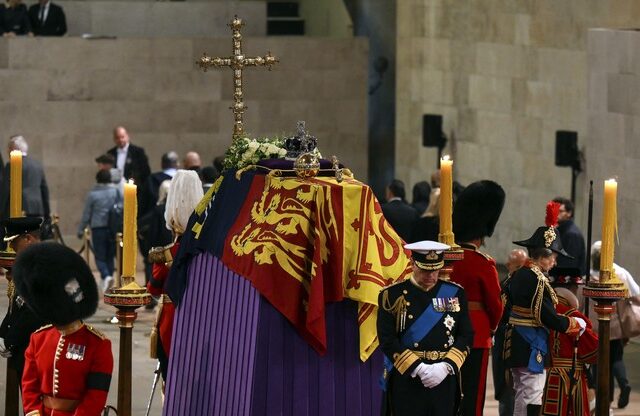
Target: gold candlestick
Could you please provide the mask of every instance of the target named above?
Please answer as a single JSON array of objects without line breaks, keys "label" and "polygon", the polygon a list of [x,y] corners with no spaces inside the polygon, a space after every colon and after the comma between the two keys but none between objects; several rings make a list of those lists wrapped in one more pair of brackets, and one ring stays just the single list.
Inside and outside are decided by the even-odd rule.
[{"label": "gold candlestick", "polygon": [[607,180],[605,184],[602,232],[602,242],[600,268],[600,277],[598,282],[590,280],[588,284],[583,290],[583,295],[593,299],[596,303],[594,309],[598,316],[598,329],[599,335],[596,411],[597,416],[609,416],[609,392],[610,360],[610,317],[615,308],[614,302],[627,296],[627,290],[624,285],[615,274],[613,266],[614,250],[614,236],[617,220],[617,211],[616,204],[617,184],[615,180]]}]

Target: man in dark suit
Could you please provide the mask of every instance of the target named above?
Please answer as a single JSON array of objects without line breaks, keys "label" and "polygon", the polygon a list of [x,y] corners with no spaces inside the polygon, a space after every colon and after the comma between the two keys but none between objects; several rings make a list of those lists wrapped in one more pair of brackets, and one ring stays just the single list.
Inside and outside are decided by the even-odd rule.
[{"label": "man in dark suit", "polygon": [[147,212],[151,209],[158,203],[159,189],[163,181],[172,179],[178,169],[179,157],[175,151],[171,151],[162,155],[161,160],[161,171],[155,172],[148,177],[145,187],[145,204],[144,211]]},{"label": "man in dark suit", "polygon": [[150,174],[150,168],[147,156],[143,148],[134,145],[130,143],[130,139],[126,129],[122,126],[117,126],[113,132],[113,139],[116,146],[108,150],[107,153],[112,155],[116,162],[116,168],[123,173],[125,180],[132,179],[135,184],[139,186],[138,193],[138,205],[140,208],[137,215],[141,216],[145,212],[142,210],[146,207],[142,204],[144,192],[143,188]]},{"label": "man in dark suit", "polygon": [[[43,168],[41,163],[28,156],[28,145],[23,136],[17,135],[10,138],[8,149],[10,153],[12,150],[19,150],[23,153],[22,170],[22,208],[26,216],[35,216],[44,217],[46,221],[50,215],[49,192]],[[10,164],[6,163],[4,171],[3,180],[0,186],[0,218],[5,219],[9,217],[10,175]]]},{"label": "man in dark suit", "polygon": [[29,9],[28,14],[33,29],[33,33],[37,36],[62,36],[67,32],[66,18],[63,9],[49,0],[41,0],[36,4],[32,5]]},{"label": "man in dark suit", "polygon": [[406,242],[412,242],[412,234],[418,218],[418,214],[416,210],[405,201],[405,187],[403,182],[395,178],[386,189],[386,194],[387,202],[382,205],[382,209],[384,217],[391,225],[401,238]]}]

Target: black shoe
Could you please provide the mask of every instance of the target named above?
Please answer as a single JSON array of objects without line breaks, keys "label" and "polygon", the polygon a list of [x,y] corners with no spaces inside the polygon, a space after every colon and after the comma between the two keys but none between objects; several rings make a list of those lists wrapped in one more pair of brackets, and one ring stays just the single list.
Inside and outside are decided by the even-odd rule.
[{"label": "black shoe", "polygon": [[539,416],[541,411],[541,405],[528,404],[527,407],[527,416]]},{"label": "black shoe", "polygon": [[618,408],[620,409],[624,409],[629,403],[629,399],[631,388],[629,385],[625,385],[627,386],[622,387],[618,401]]}]

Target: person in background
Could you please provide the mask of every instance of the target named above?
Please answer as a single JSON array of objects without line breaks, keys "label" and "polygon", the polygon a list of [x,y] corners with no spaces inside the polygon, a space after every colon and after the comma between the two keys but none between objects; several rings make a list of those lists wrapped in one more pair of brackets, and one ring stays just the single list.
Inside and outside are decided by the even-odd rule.
[{"label": "person in background", "polygon": [[[41,163],[28,155],[29,145],[22,135],[17,135],[10,138],[8,146],[8,152],[15,150],[21,151],[23,155],[22,164],[22,208],[24,215],[28,216],[43,217],[45,222],[49,222],[50,218],[49,191],[44,170]],[[10,181],[10,163],[5,164],[4,179],[0,185],[0,210],[2,210],[0,217],[4,219],[9,217]]]},{"label": "person in background", "polygon": [[110,154],[106,153],[99,156],[95,159],[99,170],[105,170],[109,172],[111,176],[111,183],[118,185],[119,189],[124,193],[124,179],[121,172],[115,168],[115,158]]},{"label": "person in background", "polygon": [[586,245],[584,237],[581,231],[574,222],[574,205],[571,200],[563,197],[557,197],[552,200],[560,205],[558,216],[558,229],[563,246],[565,250],[572,258],[568,258],[558,257],[558,267],[566,269],[569,268],[578,268],[583,275],[585,275],[587,266],[585,263],[586,251]]},{"label": "person in background", "polygon": [[224,156],[218,156],[213,159],[212,164],[215,169],[216,167],[217,172],[221,175],[223,173],[224,169]]},{"label": "person in background", "polygon": [[197,152],[193,151],[188,151],[185,155],[182,166],[184,170],[193,170],[199,173],[202,165],[200,156]]},{"label": "person in background", "polygon": [[513,274],[517,270],[523,266],[528,258],[527,254],[525,250],[520,248],[512,249],[509,254],[506,266],[509,275]]},{"label": "person in background", "polygon": [[211,166],[205,166],[201,171],[201,177],[203,184],[203,190],[205,194],[217,179],[219,174],[215,167]]},{"label": "person in background", "polygon": [[161,158],[161,170],[153,173],[148,177],[147,182],[144,188],[145,196],[144,200],[145,202],[145,207],[142,211],[146,212],[157,204],[159,195],[158,194],[160,185],[166,180],[171,180],[175,175],[179,166],[179,155],[174,151],[170,151],[163,154]]},{"label": "person in background", "polygon": [[164,285],[169,273],[172,262],[179,248],[181,237],[185,231],[191,214],[203,196],[202,184],[196,172],[185,170],[178,170],[171,182],[167,196],[164,216],[167,229],[173,233],[175,243],[170,246],[166,246],[151,250],[150,256],[153,263],[153,270],[152,277],[147,284],[147,289],[153,296],[160,297],[160,307],[150,340],[151,356],[159,360],[161,372],[164,380],[166,381],[169,362],[172,330],[175,308],[171,300],[164,290]]},{"label": "person in background", "polygon": [[431,191],[431,187],[427,181],[422,181],[415,184],[413,188],[413,197],[411,205],[417,212],[419,216],[422,216],[425,212],[429,204],[429,199]]},{"label": "person in background", "polygon": [[[613,379],[617,382],[620,392],[617,404],[619,409],[623,409],[628,405],[631,388],[626,372],[624,361],[624,347],[629,341],[624,334],[616,311],[611,314],[610,321],[610,380],[609,384],[610,388],[610,401],[614,401],[614,394],[615,386]],[[630,273],[624,268],[613,262],[614,273],[625,285],[628,291],[630,297],[640,295],[640,288]],[[600,267],[601,241],[596,241],[591,248],[591,257],[592,263],[590,279],[595,282],[599,282]],[[597,314],[594,310],[594,302],[590,302],[589,316],[597,329]],[[596,366],[593,366],[595,380]]]},{"label": "person in background", "polygon": [[381,207],[385,218],[401,238],[406,242],[412,240],[414,230],[418,216],[416,210],[406,202],[405,197],[406,196],[404,183],[398,179],[394,179],[386,189],[386,202]]},{"label": "person in background", "polygon": [[28,13],[33,31],[36,36],[63,36],[67,31],[66,18],[63,9],[49,0],[40,0],[29,8]]},{"label": "person in background", "polygon": [[33,32],[27,9],[21,0],[7,0],[6,4],[0,6],[0,28],[2,31],[4,37],[12,37],[24,35],[33,36]]},{"label": "person in background", "polygon": [[[162,155],[161,160],[161,170],[153,173],[149,176],[145,185],[141,190],[144,196],[140,199],[143,204],[140,209],[144,214],[141,215],[139,220],[138,237],[139,247],[141,252],[145,270],[145,284],[149,281],[152,275],[152,265],[148,259],[148,254],[154,243],[152,238],[147,234],[150,229],[149,224],[150,219],[149,215],[154,211],[159,199],[159,187],[165,181],[172,179],[177,171],[179,163],[179,155],[174,151],[170,151]],[[149,310],[156,306],[156,301],[152,297],[152,301],[144,307]]]},{"label": "person in background", "polygon": [[[139,239],[145,241],[141,241],[141,246],[147,247],[147,255],[144,260],[146,284],[152,279],[153,265],[148,253],[155,247],[162,247],[170,244],[173,240],[173,236],[170,230],[166,226],[164,215],[166,205],[166,201],[171,180],[167,179],[160,184],[158,191],[158,200],[154,207],[147,211],[148,212],[139,219],[138,226]],[[152,310],[157,306],[157,301],[153,296],[151,302],[144,307],[148,310]],[[149,271],[149,277],[146,276],[147,266]]]},{"label": "person in background", "polygon": [[96,183],[87,195],[81,220],[78,227],[77,234],[78,238],[83,238],[85,227],[89,226],[91,230],[92,243],[96,265],[100,273],[103,293],[109,289],[113,282],[115,250],[115,237],[109,227],[109,212],[119,198],[123,198],[118,188],[112,184],[110,172],[106,170],[99,170],[96,174]]},{"label": "person in background", "polygon": [[[122,173],[125,180],[133,180],[135,184],[141,188],[145,186],[147,178],[150,174],[150,169],[147,156],[144,149],[131,143],[129,135],[124,126],[116,126],[113,131],[113,141],[117,145],[106,152],[115,158],[115,167]],[[144,194],[144,190],[139,190],[137,195],[139,211],[138,209],[138,216],[142,216],[145,212],[141,209],[145,207],[143,203]]]},{"label": "person in background", "polygon": [[505,203],[505,193],[501,186],[494,181],[482,180],[470,184],[458,197],[453,208],[453,230],[456,241],[464,251],[464,256],[461,260],[454,262],[450,278],[452,282],[461,285],[465,290],[474,337],[470,352],[461,371],[463,396],[461,414],[467,416],[483,416],[489,355],[492,344],[492,335],[502,317],[503,309],[500,284],[495,259],[480,250],[486,239],[493,234]]},{"label": "person in background", "polygon": [[37,316],[48,321],[52,324],[36,330],[31,337],[25,356],[25,366],[22,381],[22,402],[25,415],[101,415],[106,403],[113,369],[113,357],[110,341],[101,333],[83,321],[95,313],[98,303],[98,292],[93,274],[83,258],[72,249],[54,242],[45,242],[31,245],[18,255],[13,269],[17,292]]}]

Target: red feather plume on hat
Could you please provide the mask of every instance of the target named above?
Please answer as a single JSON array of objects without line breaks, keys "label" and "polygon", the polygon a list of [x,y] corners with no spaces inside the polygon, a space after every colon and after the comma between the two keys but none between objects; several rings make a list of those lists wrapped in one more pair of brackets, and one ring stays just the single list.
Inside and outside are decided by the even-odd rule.
[{"label": "red feather plume on hat", "polygon": [[556,227],[558,224],[558,217],[561,204],[553,201],[549,201],[546,206],[545,226],[550,227]]}]

